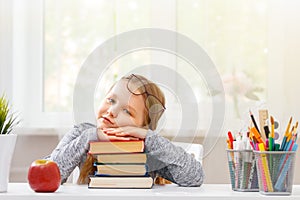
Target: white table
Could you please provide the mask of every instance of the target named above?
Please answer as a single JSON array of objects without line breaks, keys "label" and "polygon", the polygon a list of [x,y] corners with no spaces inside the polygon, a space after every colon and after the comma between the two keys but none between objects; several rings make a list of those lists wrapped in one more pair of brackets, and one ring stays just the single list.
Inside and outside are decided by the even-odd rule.
[{"label": "white table", "polygon": [[63,185],[54,193],[34,193],[27,183],[9,183],[8,189],[8,193],[0,193],[0,200],[51,200],[75,200],[79,199],[90,200],[104,200],[108,199],[111,200],[115,199],[130,200],[138,199],[139,200],[155,199],[162,200],[167,199],[172,200],[181,199],[186,200],[195,199],[200,200],[209,199],[232,200],[237,199],[235,200],[272,199],[296,199],[300,200],[300,185],[293,186],[293,192],[291,196],[265,196],[258,193],[260,192],[235,192],[231,190],[231,186],[226,184],[205,184],[200,187],[179,187],[176,185],[155,186],[151,189],[88,189],[86,185],[75,185],[67,184]]}]

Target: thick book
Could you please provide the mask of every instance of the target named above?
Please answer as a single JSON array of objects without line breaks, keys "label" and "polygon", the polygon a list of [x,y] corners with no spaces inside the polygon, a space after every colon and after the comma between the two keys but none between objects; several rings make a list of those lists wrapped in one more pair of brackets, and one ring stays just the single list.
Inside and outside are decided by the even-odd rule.
[{"label": "thick book", "polygon": [[125,153],[119,154],[121,153],[118,153],[114,154],[98,154],[95,156],[97,160],[98,163],[116,164],[123,163],[142,163],[146,163],[147,160],[146,153]]},{"label": "thick book", "polygon": [[91,188],[146,188],[144,189],[152,188],[153,183],[153,179],[150,177],[102,177],[92,176],[91,175],[90,180],[88,187]]},{"label": "thick book", "polygon": [[134,153],[143,152],[144,150],[144,141],[142,140],[139,140],[135,141],[100,141],[90,142],[90,148],[89,153],[94,154],[116,153]]},{"label": "thick book", "polygon": [[97,171],[96,171],[95,175],[100,176],[146,176],[147,174],[147,168],[145,164],[96,164]]}]

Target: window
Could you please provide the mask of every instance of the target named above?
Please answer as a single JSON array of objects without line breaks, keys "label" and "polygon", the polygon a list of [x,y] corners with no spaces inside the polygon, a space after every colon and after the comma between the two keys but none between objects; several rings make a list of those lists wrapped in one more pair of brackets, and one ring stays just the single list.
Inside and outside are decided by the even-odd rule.
[{"label": "window", "polygon": [[[72,112],[72,93],[77,74],[83,61],[94,48],[113,35],[136,28],[166,26],[188,36],[204,48],[212,58],[224,79],[224,86],[229,91],[228,99],[234,107],[236,116],[241,117],[241,109],[245,110],[245,105],[251,104],[251,100],[265,99],[266,93],[263,89],[266,85],[265,79],[267,60],[267,14],[266,1],[251,1],[245,2],[233,1],[230,7],[226,2],[214,1],[201,1],[189,0],[167,1],[166,6],[171,9],[160,9],[157,1],[78,1],[74,2],[66,1],[60,2],[45,0],[44,33],[44,108],[44,112]],[[164,62],[162,56],[168,60],[176,60],[175,65],[176,70],[185,77],[191,77],[190,82],[202,103],[209,101],[206,92],[205,83],[195,75],[195,70],[181,59],[166,54],[148,51],[142,51],[133,53],[121,59],[112,65],[113,76],[119,76],[133,67],[155,61],[159,63]],[[238,85],[241,88],[236,88],[236,81],[240,81]],[[200,110],[207,110],[206,106],[202,106]],[[206,118],[202,116],[202,122]]]}]

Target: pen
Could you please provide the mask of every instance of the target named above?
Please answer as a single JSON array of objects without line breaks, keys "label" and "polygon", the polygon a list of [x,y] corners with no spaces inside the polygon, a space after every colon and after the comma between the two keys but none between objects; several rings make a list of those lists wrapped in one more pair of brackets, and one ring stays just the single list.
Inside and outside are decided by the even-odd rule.
[{"label": "pen", "polygon": [[249,110],[250,116],[255,128],[256,128],[259,133],[260,133],[259,129],[256,123],[254,116],[251,111],[252,110]]}]

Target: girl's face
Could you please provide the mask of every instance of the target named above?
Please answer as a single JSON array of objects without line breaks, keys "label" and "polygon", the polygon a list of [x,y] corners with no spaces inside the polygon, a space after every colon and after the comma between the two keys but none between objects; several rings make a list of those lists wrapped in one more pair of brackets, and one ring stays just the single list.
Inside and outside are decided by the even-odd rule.
[{"label": "girl's face", "polygon": [[101,103],[98,114],[98,128],[102,129],[105,128],[113,128],[125,126],[133,126],[142,127],[144,124],[145,107],[143,95],[134,95],[128,91],[127,86],[127,80],[119,80],[116,84],[107,95],[102,103]]}]

